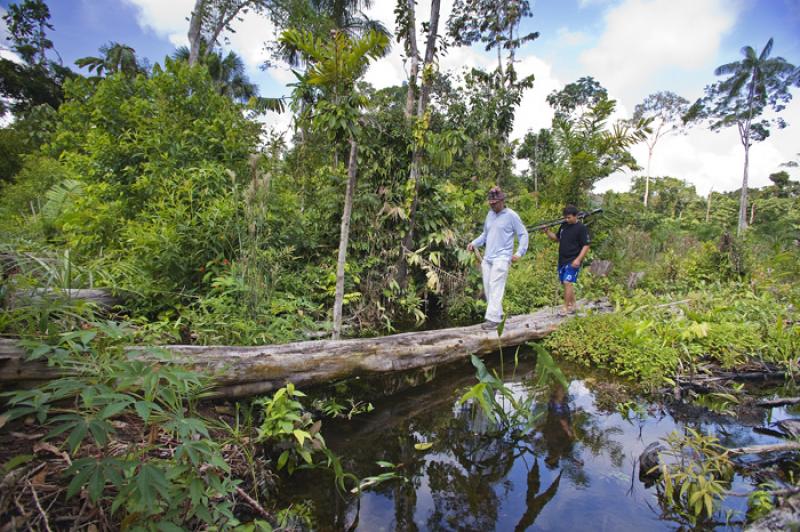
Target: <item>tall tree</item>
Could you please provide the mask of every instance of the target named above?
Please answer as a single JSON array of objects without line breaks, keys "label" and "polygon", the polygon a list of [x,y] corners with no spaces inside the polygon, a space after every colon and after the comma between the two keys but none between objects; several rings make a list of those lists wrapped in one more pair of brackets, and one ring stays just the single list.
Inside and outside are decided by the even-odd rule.
[{"label": "tall tree", "polygon": [[642,124],[646,129],[647,135],[644,141],[648,149],[648,156],[643,201],[644,206],[648,207],[651,172],[650,168],[654,149],[659,140],[668,135],[683,132],[686,128],[681,120],[688,110],[690,102],[684,98],[670,91],[662,91],[647,96],[644,101],[635,107],[633,115],[634,124],[645,120],[648,124]]},{"label": "tall tree", "polygon": [[25,0],[19,3],[10,4],[6,13],[3,18],[6,23],[10,35],[8,39],[12,41],[12,48],[26,63],[44,66],[47,60],[47,52],[54,49],[53,43],[47,36],[47,31],[55,29],[49,21],[51,15],[47,4],[41,0]]},{"label": "tall tree", "polygon": [[397,0],[397,4],[395,8],[395,14],[397,26],[396,35],[398,42],[404,42],[404,49],[406,57],[410,64],[408,78],[408,87],[406,96],[405,115],[408,120],[414,115],[414,109],[416,101],[417,89],[417,80],[419,69],[419,50],[417,45],[416,26],[416,0]]},{"label": "tall tree", "polygon": [[[616,107],[616,101],[607,98],[605,89],[595,82],[590,83],[580,82],[569,84],[563,90],[549,95],[547,100],[556,110],[552,126],[553,140],[556,146],[556,170],[547,191],[553,201],[577,204],[585,200],[594,183],[618,170],[639,168],[629,149],[644,138],[645,133],[641,127],[636,127],[623,120],[609,125],[609,120]],[[577,89],[591,87],[591,91]]]},{"label": "tall tree", "polygon": [[521,159],[526,159],[529,163],[529,170],[531,178],[533,182],[533,188],[537,202],[542,182],[544,177],[549,171],[554,163],[556,158],[556,147],[554,143],[552,131],[543,127],[537,134],[529,130],[524,137],[517,151],[517,157]]},{"label": "tall tree", "polygon": [[[217,86],[220,94],[226,95],[233,100],[245,103],[258,94],[257,87],[249,79],[245,71],[245,67],[241,57],[231,50],[226,55],[220,50],[206,52],[203,45],[202,63],[207,67],[210,76]],[[190,49],[184,46],[177,49],[173,56],[177,60],[188,61],[191,53]]]},{"label": "tall tree", "polygon": [[486,51],[496,50],[499,74],[503,75],[503,66],[502,49],[508,50],[506,73],[513,68],[516,50],[525,43],[538,38],[539,32],[533,32],[521,36],[518,30],[523,19],[532,16],[529,0],[455,0],[451,16],[448,22],[449,33],[457,45],[470,45],[476,42],[484,43]]},{"label": "tall tree", "polygon": [[573,120],[582,116],[591,108],[600,102],[608,99],[607,90],[596,80],[590,76],[586,76],[566,85],[563,89],[553,92],[547,96],[546,101],[554,110],[556,118],[562,118],[566,120]]},{"label": "tall tree", "polygon": [[92,56],[81,58],[75,61],[76,65],[81,68],[86,67],[91,72],[96,72],[98,76],[120,72],[130,76],[145,72],[145,68],[140,64],[136,56],[135,49],[127,45],[115,42],[112,42],[107,45],[102,46],[99,50],[102,56]]},{"label": "tall tree", "polygon": [[[414,238],[419,200],[420,176],[424,148],[423,140],[430,121],[426,115],[434,73],[434,61],[436,56],[441,0],[431,0],[431,17],[427,27],[426,49],[422,67],[422,83],[415,102],[411,99],[416,92],[414,88],[418,86],[416,67],[410,72],[408,94],[406,105],[406,116],[410,119],[415,117],[411,166],[409,172],[409,187],[412,191],[409,209],[408,226],[403,239],[397,271],[398,281],[401,287],[406,287],[407,265],[405,253],[414,248]],[[407,44],[406,49],[416,56],[417,52],[416,45],[415,6],[414,0],[407,0],[406,6],[408,19],[404,29]],[[412,67],[418,64],[416,57],[412,61]],[[400,0],[398,8],[402,6],[403,0]]]},{"label": "tall tree", "polygon": [[[379,21],[369,18],[363,11],[373,6],[374,0],[273,0],[267,8],[272,21],[280,30],[293,29],[311,32],[314,36],[320,38],[327,37],[333,31],[343,32],[353,37],[361,37],[372,31],[383,34],[387,37],[387,47],[383,53],[389,52],[388,39],[391,35],[387,28]],[[275,43],[265,43],[266,48],[271,51],[271,58],[264,63],[266,68],[272,67],[276,61],[284,61],[293,67],[301,64],[302,54],[289,43],[280,39]]]},{"label": "tall tree", "polygon": [[344,32],[334,32],[330,38],[324,40],[316,38],[311,32],[286,30],[280,39],[301,52],[308,67],[305,73],[301,75],[294,96],[306,102],[310,91],[317,91],[317,95],[313,100],[314,106],[304,106],[304,116],[311,120],[313,128],[327,133],[336,150],[345,140],[349,146],[347,169],[347,181],[340,230],[340,239],[338,251],[332,337],[336,339],[341,336],[345,269],[354,191],[356,186],[358,145],[357,140],[361,111],[366,104],[366,98],[356,90],[356,83],[363,76],[369,63],[382,55],[388,44],[388,38],[382,33],[371,31],[361,38],[353,37]]},{"label": "tall tree", "polygon": [[[759,54],[750,46],[743,47],[741,51],[744,59],[719,66],[715,71],[716,76],[729,76],[705,88],[705,96],[697,100],[685,117],[686,121],[699,120],[708,121],[711,130],[717,131],[735,124],[745,153],[742,186],[740,194],[737,234],[741,234],[747,227],[749,153],[752,143],[762,141],[768,137],[772,126],[783,128],[787,125],[778,115],[791,99],[791,86],[800,86],[800,71],[782,57],[770,57],[774,45],[771,37]],[[764,112],[773,111],[774,115],[765,119]]]},{"label": "tall tree", "polygon": [[[9,31],[8,39],[11,43],[11,50],[18,54],[21,62],[0,58],[0,116],[9,110],[19,117],[37,106],[46,104],[57,110],[63,99],[63,82],[74,75],[72,71],[62,65],[61,59],[47,35],[47,31],[53,29],[47,4],[41,0],[25,0],[22,2],[10,4],[3,18]],[[48,52],[52,52],[57,56],[55,61],[48,58]]]},{"label": "tall tree", "polygon": [[[513,126],[515,109],[521,100],[523,91],[533,86],[534,75],[519,80],[514,67],[516,50],[526,43],[538,38],[539,32],[520,34],[520,26],[523,19],[532,16],[529,0],[456,0],[448,24],[448,34],[457,45],[470,45],[477,42],[483,43],[487,51],[496,49],[498,65],[493,74],[474,69],[466,79],[467,83],[473,83],[478,92],[486,92],[491,95],[486,99],[486,114],[491,116],[487,123],[488,133],[499,138],[498,153],[493,155],[498,161],[494,178],[495,184],[501,184],[504,176],[510,173],[513,151],[508,140]],[[508,52],[505,61],[505,69],[502,52],[505,48]]]},{"label": "tall tree", "polygon": [[195,4],[191,14],[188,34],[189,44],[189,63],[192,67],[201,60],[204,54],[210,53],[219,42],[218,41],[223,31],[232,31],[232,23],[250,10],[263,11],[269,8],[274,3],[270,0],[195,0]]}]

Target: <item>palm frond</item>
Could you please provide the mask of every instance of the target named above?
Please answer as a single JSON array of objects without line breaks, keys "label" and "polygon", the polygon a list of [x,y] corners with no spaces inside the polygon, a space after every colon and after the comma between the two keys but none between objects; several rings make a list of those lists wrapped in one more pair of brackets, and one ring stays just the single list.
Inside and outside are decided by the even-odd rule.
[{"label": "palm frond", "polygon": [[725,64],[718,67],[713,71],[716,76],[728,75],[733,74],[739,71],[742,67],[742,61],[736,61],[729,63]]},{"label": "palm frond", "polygon": [[770,38],[765,46],[762,51],[759,57],[759,61],[763,62],[764,61],[768,58],[771,52],[773,45],[773,38]]}]

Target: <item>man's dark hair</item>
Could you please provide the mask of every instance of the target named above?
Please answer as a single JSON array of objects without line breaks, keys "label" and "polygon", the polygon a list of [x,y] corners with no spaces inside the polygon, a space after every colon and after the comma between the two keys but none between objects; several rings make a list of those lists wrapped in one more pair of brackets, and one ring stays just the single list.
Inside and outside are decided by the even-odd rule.
[{"label": "man's dark hair", "polygon": [[563,210],[562,212],[563,216],[574,215],[578,216],[577,215],[579,214],[579,210],[573,205],[567,205]]}]

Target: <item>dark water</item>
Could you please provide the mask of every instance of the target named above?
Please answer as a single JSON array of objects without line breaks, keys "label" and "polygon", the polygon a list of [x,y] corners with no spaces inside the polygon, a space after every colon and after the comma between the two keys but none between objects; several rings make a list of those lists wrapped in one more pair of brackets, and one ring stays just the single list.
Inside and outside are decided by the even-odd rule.
[{"label": "dark water", "polygon": [[[337,493],[331,475],[318,471],[296,473],[283,487],[284,504],[305,502],[311,509],[318,530],[502,530],[590,530],[607,531],[673,530],[681,525],[676,519],[663,516],[654,487],[648,488],[639,480],[637,458],[648,444],[688,425],[718,436],[726,447],[777,442],[775,438],[754,433],[752,427],[791,416],[782,409],[740,409],[738,420],[691,407],[676,410],[652,404],[640,404],[646,412],[638,419],[626,420],[616,410],[616,404],[625,399],[619,386],[600,375],[562,366],[570,384],[563,401],[546,389],[535,390],[532,363],[523,361],[514,374],[506,361],[505,380],[519,397],[535,394],[535,410],[540,413],[535,431],[524,436],[494,432],[478,409],[456,404],[460,396],[476,382],[471,365],[449,368],[430,383],[374,403],[376,410],[345,422],[325,421],[323,432],[329,447],[342,457],[344,468],[362,477],[385,472],[375,462],[381,460],[401,464],[398,470],[409,482],[393,480],[369,489],[359,497]],[[746,510],[746,498],[729,497],[724,507],[734,512],[732,528],[738,528]],[[730,490],[747,491],[755,481],[737,476]],[[419,451],[413,445],[420,442],[434,443],[430,449]],[[496,359],[491,364],[499,370]]]}]

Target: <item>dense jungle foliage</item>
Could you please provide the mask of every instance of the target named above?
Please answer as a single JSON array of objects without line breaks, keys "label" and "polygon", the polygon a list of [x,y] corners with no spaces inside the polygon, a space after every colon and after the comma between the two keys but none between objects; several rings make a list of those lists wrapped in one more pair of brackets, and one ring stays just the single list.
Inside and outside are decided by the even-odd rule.
[{"label": "dense jungle foliage", "polygon": [[[377,464],[385,472],[361,480],[346,472],[321,435],[322,417],[348,417],[369,411],[372,406],[346,394],[312,401],[290,384],[271,396],[222,407],[203,402],[211,381],[170,363],[168,353],[146,347],[164,362],[154,365],[126,357],[123,345],[203,344],[256,345],[298,340],[333,331],[339,280],[344,335],[361,336],[480,322],[485,311],[479,269],[466,249],[486,215],[486,190],[499,183],[526,224],[557,218],[566,202],[605,211],[589,221],[593,247],[587,262],[611,261],[609,275],[582,274],[578,297],[609,297],[617,312],[576,318],[542,342],[554,357],[609,370],[648,390],[674,385],[676,376],[714,365],[727,369],[768,362],[796,374],[800,347],[800,184],[777,167],[770,186],[747,190],[747,228],[739,234],[741,190],[700,195],[680,176],[645,177],[629,149],[653,134],[652,116],[612,122],[616,103],[597,80],[583,77],[547,98],[556,113],[551,127],[517,140],[509,138],[522,93],[535,82],[514,72],[513,49],[537,36],[510,38],[531,7],[496,22],[495,34],[507,36],[510,58],[502,57],[496,71],[440,72],[433,57],[443,50],[435,42],[408,84],[377,90],[361,80],[365,71],[389,47],[388,30],[363,20],[343,2],[249,2],[284,30],[272,52],[297,62],[297,81],[286,100],[261,99],[240,75],[226,77],[216,40],[149,64],[116,42],[82,62],[94,70],[76,73],[48,58],[53,44],[38,32],[11,32],[23,63],[2,59],[2,108],[14,117],[0,132],[0,255],[2,262],[0,335],[23,343],[32,357],[74,373],[35,388],[10,392],[0,425],[47,434],[43,441],[14,447],[4,438],[0,516],[21,526],[34,518],[42,529],[38,497],[49,497],[51,513],[99,528],[141,530],[314,528],[304,508],[273,508],[272,496],[298,467],[329,468],[342,494],[398,479],[392,463]],[[554,272],[558,247],[533,233],[528,254],[511,270],[504,302],[507,314],[519,314],[559,303],[561,296]],[[31,290],[104,288],[125,302],[108,316],[82,300],[27,298]],[[483,41],[475,16],[492,4],[463,1],[447,28],[454,45]],[[9,489],[44,470],[64,488],[54,494],[26,492],[27,517],[15,507]],[[635,172],[630,192],[593,193],[594,183],[622,169]],[[399,1],[397,39],[413,55],[423,55],[409,40],[408,3]],[[44,2],[27,0],[7,16],[48,20]],[[267,108],[293,114],[292,132],[274,131]],[[205,36],[217,10],[249,3],[206,0]],[[516,170],[519,160],[531,163],[527,171]]]}]

